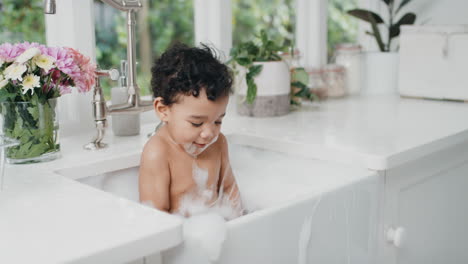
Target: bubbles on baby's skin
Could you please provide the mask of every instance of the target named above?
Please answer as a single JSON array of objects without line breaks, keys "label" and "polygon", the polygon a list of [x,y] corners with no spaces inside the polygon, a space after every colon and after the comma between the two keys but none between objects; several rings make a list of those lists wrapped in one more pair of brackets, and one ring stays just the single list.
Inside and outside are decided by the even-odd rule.
[{"label": "bubbles on baby's skin", "polygon": [[[233,187],[229,193],[225,192],[223,187],[227,169],[224,173],[219,192],[215,191],[218,186],[208,186],[208,170],[198,167],[194,158],[192,169],[192,175],[196,184],[195,189],[181,199],[179,206],[178,214],[187,217],[183,224],[184,244],[187,249],[201,253],[212,262],[216,262],[221,254],[222,247],[227,235],[227,231],[226,220],[230,220],[239,217],[243,213],[240,202],[234,202],[240,200],[239,193],[233,194]],[[217,192],[218,196],[214,196]]]},{"label": "bubbles on baby's skin", "polygon": [[[208,176],[208,171],[199,167],[194,159],[192,170],[192,175],[196,184],[196,188],[182,197],[179,204],[179,208],[177,213],[183,216],[191,216],[206,213],[214,213],[220,215],[227,220],[231,220],[240,216],[244,213],[240,202],[235,202],[240,200],[239,193],[233,193],[233,188],[229,193],[225,193],[223,187],[224,181],[226,177],[223,177],[223,181],[220,185],[220,189],[218,194],[215,189],[217,186],[207,186]],[[218,196],[215,196],[216,192]]]},{"label": "bubbles on baby's skin", "polygon": [[219,136],[216,136],[214,139],[203,147],[202,148],[198,147],[193,143],[182,144],[183,147],[186,152],[193,157],[195,157],[195,158],[205,150],[211,145],[216,142]]}]

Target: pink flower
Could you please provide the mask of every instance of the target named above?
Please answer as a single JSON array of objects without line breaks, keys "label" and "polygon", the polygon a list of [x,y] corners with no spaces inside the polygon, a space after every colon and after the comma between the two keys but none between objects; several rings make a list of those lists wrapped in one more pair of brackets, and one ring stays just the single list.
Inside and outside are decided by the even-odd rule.
[{"label": "pink flower", "polygon": [[39,48],[41,51],[41,47],[45,47],[44,46],[37,43],[34,43],[25,42],[21,43],[15,44],[14,45],[10,43],[5,43],[0,45],[0,57],[2,57],[6,62],[10,62],[14,61],[16,57],[17,57],[21,54],[26,50],[30,48],[35,47]]},{"label": "pink flower", "polygon": [[22,50],[18,49],[18,47],[9,43],[5,43],[0,45],[0,57],[2,57],[6,62],[10,62],[14,61],[16,57],[20,55],[22,52]]},{"label": "pink flower", "polygon": [[71,73],[68,75],[72,78],[74,82],[76,87],[78,88],[80,92],[86,92],[90,90],[95,83],[95,76],[96,64],[92,63],[90,58],[82,54],[76,50],[72,48],[64,48],[72,55],[74,62],[78,65],[79,69],[77,72]]},{"label": "pink flower", "polygon": [[[85,56],[76,50],[68,47],[49,47],[36,43],[23,42],[15,44],[5,43],[0,45],[0,62],[4,62],[10,64],[20,55],[25,51],[31,48],[35,48],[39,49],[41,54],[50,56],[55,59],[54,65],[57,66],[46,71],[42,69],[40,72],[40,76],[42,85],[42,92],[47,94],[52,90],[58,90],[60,95],[70,93],[72,87],[76,87],[81,92],[86,92],[90,90],[95,83],[95,74],[96,66],[89,57]],[[18,85],[14,80],[13,85]]]},{"label": "pink flower", "polygon": [[54,47],[50,47],[45,50],[45,54],[50,56],[54,58],[56,60],[55,64],[59,70],[68,75],[75,74],[77,74],[80,70],[78,65],[74,62],[73,55],[69,53],[67,49],[65,48]]}]

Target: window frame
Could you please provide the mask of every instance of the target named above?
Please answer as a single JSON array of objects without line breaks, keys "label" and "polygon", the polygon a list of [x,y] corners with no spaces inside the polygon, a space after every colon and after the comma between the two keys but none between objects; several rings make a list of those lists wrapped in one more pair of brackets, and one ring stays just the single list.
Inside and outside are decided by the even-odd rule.
[{"label": "window frame", "polygon": [[[67,46],[75,48],[89,56],[95,61],[96,50],[93,0],[60,0],[57,5],[57,12],[53,15],[46,15],[46,35],[47,45],[56,46]],[[297,46],[301,53],[301,63],[306,67],[320,67],[326,64],[327,44],[327,0],[312,1],[308,0],[296,0],[296,32]],[[195,45],[202,42],[211,44],[222,51],[222,59],[228,59],[229,52],[232,46],[232,11],[231,0],[194,0],[194,25]],[[90,103],[92,99],[92,92],[85,94],[79,94],[61,97],[61,128],[62,137],[87,132],[95,130],[92,116]],[[359,26],[358,40],[365,48],[372,47],[372,39],[364,33],[365,24],[360,21]],[[363,8],[367,8],[380,11],[381,3],[376,0],[358,0],[359,6]],[[320,39],[317,45],[316,39]]]}]

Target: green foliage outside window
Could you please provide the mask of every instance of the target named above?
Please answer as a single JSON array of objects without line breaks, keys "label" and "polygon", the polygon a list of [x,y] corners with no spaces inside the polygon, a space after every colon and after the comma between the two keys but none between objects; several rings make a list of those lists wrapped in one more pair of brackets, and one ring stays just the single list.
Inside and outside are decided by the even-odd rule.
[{"label": "green foliage outside window", "polygon": [[45,45],[45,27],[43,5],[43,0],[2,0],[0,3],[0,43],[9,42],[13,43],[25,41],[34,42],[38,42]]},{"label": "green foliage outside window", "polygon": [[258,38],[261,30],[265,30],[268,36],[280,46],[291,46],[294,42],[295,21],[294,0],[259,0],[255,1],[247,0],[232,0],[233,24],[233,45],[234,47],[242,43]]},{"label": "green foliage outside window", "polygon": [[329,0],[328,13],[328,57],[331,58],[336,45],[340,43],[353,43],[357,41],[358,27],[357,20],[347,14],[346,11],[357,7],[357,0],[349,0],[345,1],[341,0]]},{"label": "green foliage outside window", "polygon": [[[142,95],[146,95],[150,94],[150,69],[154,58],[158,56],[171,45],[176,42],[180,42],[193,45],[194,41],[193,10],[193,0],[142,0],[145,10],[140,10],[137,14],[137,31],[136,35],[137,45],[137,81]],[[104,69],[113,68],[118,68],[120,64],[120,60],[126,59],[126,45],[127,41],[126,24],[126,18],[124,13],[115,10],[112,17],[113,21],[111,27],[105,27],[99,20],[99,14],[96,14],[96,57],[99,67]],[[103,81],[103,86],[106,97],[110,98],[110,87],[118,85],[115,82]],[[112,8],[104,4],[99,0],[95,0],[95,6],[101,5],[105,8],[112,10]]]},{"label": "green foliage outside window", "polygon": [[[192,45],[194,41],[193,8],[193,0],[142,0],[146,9],[147,14],[145,19],[139,19],[137,27],[137,37],[138,82],[143,94],[149,94],[149,85],[150,79],[148,61],[152,62],[153,58],[159,55],[173,43],[177,41]],[[254,39],[261,29],[265,29],[270,37],[279,44],[291,45],[294,41],[295,19],[294,0],[232,0],[233,14],[233,45]],[[43,8],[43,0],[1,0],[0,19],[0,43],[25,41],[45,43],[45,26]],[[106,28],[100,22],[99,14],[96,14],[96,55],[99,66],[104,69],[113,68],[118,68],[122,59],[126,59],[126,38],[125,15],[121,12],[115,11],[111,21],[112,27]],[[357,30],[357,21],[344,12],[356,7],[356,0],[345,1],[339,0],[329,0],[328,21],[328,39],[329,55],[331,55],[335,45],[342,42],[356,42]],[[110,87],[117,83],[104,82],[106,95],[109,96]],[[106,5],[99,0],[95,0],[95,5]],[[146,38],[142,38],[143,34],[150,35]],[[146,26],[142,26],[141,21],[146,22]],[[142,54],[142,48],[147,51]]]}]

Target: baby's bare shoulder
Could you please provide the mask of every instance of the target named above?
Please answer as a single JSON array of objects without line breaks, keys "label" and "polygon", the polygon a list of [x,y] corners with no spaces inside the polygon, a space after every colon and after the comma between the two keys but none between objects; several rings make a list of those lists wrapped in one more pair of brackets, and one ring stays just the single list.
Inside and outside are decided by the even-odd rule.
[{"label": "baby's bare shoulder", "polygon": [[227,150],[228,146],[228,142],[226,136],[225,138],[224,134],[220,133],[219,136],[218,140],[220,145],[223,150]]},{"label": "baby's bare shoulder", "polygon": [[148,141],[145,145],[143,150],[142,157],[143,160],[154,161],[167,161],[167,154],[169,150],[169,147],[167,143],[164,139],[157,135],[153,135]]},{"label": "baby's bare shoulder", "polygon": [[224,134],[220,133],[217,140],[215,144],[216,146],[216,150],[218,153],[225,154],[228,150],[228,143],[226,137],[225,138]]}]

